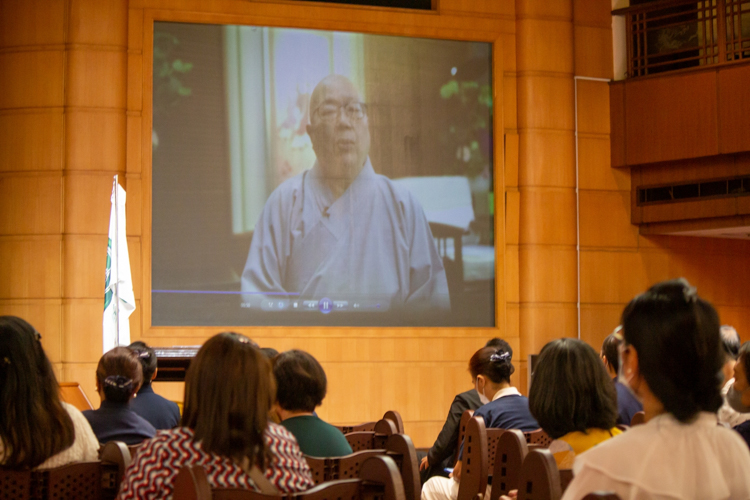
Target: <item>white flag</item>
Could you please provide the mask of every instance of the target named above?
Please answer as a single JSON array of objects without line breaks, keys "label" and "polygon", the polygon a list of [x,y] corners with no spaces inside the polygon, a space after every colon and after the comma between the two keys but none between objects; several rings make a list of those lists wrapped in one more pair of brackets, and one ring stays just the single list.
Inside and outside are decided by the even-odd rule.
[{"label": "white flag", "polygon": [[[126,193],[117,181],[116,175],[111,198],[111,211],[109,227],[105,281],[105,294],[103,320],[103,353],[119,345],[130,345],[129,317],[135,309],[135,305],[126,235],[126,218],[125,209]],[[119,319],[119,333],[118,330],[118,317]]]}]

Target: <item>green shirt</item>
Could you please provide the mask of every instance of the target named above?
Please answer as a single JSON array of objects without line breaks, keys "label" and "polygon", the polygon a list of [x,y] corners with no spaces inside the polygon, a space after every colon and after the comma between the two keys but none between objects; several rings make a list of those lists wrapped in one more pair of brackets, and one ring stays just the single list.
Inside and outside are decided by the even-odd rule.
[{"label": "green shirt", "polygon": [[288,418],[280,423],[295,436],[303,454],[316,457],[338,457],[348,455],[352,453],[351,447],[340,430],[315,416],[304,415]]}]

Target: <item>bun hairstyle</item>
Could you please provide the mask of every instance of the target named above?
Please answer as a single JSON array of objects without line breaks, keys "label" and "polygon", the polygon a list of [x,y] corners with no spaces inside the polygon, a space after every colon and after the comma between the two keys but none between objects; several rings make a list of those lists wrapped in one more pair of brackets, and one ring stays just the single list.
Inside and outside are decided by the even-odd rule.
[{"label": "bun hairstyle", "polygon": [[149,346],[144,342],[140,341],[136,341],[127,346],[137,355],[142,366],[142,370],[143,384],[149,384],[153,378],[157,368],[157,358],[154,349]]},{"label": "bun hairstyle", "polygon": [[498,339],[499,341],[492,347],[485,347],[477,351],[472,357],[469,362],[469,371],[474,379],[479,375],[483,375],[495,383],[510,382],[510,376],[514,373],[515,369],[512,363],[512,349],[506,341]]},{"label": "bun hairstyle", "polygon": [[123,403],[128,402],[141,385],[143,379],[141,362],[137,354],[127,347],[116,347],[103,355],[99,362],[96,373],[99,386],[103,391],[106,400]]},{"label": "bun hairstyle", "polygon": [[614,333],[612,333],[605,338],[602,347],[602,353],[606,362],[613,370],[616,374],[619,373],[619,357],[618,348],[620,341]]},{"label": "bun hairstyle", "polygon": [[692,421],[700,411],[715,412],[722,406],[720,387],[723,380],[722,369],[725,358],[719,331],[720,325],[717,312],[709,303],[698,296],[695,289],[683,278],[656,284],[644,293],[634,298],[623,311],[622,318],[624,344],[633,346],[637,352],[640,372],[648,384],[651,391],[674,417],[684,424]]}]

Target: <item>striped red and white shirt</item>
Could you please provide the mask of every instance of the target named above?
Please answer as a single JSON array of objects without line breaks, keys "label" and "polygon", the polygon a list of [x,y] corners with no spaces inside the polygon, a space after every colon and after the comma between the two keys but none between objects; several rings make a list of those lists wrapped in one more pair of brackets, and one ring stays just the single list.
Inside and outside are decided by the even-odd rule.
[{"label": "striped red and white shirt", "polygon": [[[257,490],[252,480],[237,463],[228,458],[204,451],[200,443],[194,441],[194,433],[190,428],[183,427],[160,432],[152,439],[145,441],[137,453],[133,462],[126,473],[117,499],[172,499],[173,481],[182,466],[189,465],[200,465],[204,467],[210,484],[213,488],[233,487]],[[265,444],[273,459],[265,471],[265,476],[281,492],[285,493],[305,491],[314,485],[310,469],[293,435],[281,426],[270,422],[264,435]]]}]

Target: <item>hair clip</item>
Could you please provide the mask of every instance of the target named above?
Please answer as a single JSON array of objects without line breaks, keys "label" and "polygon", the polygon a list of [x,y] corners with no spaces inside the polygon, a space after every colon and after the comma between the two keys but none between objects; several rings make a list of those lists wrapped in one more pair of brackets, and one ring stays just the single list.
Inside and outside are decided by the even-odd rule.
[{"label": "hair clip", "polygon": [[509,362],[511,358],[511,356],[510,352],[504,352],[500,353],[496,352],[490,356],[490,362],[496,362],[494,363],[505,362]]},{"label": "hair clip", "polygon": [[137,354],[138,358],[143,359],[150,359],[151,355],[148,351],[137,351]]},{"label": "hair clip", "polygon": [[132,379],[119,375],[112,375],[105,378],[104,383],[105,384],[111,387],[114,387],[120,389],[125,389],[132,385]]},{"label": "hair clip", "polygon": [[683,295],[686,303],[690,304],[697,302],[697,291],[696,287],[686,284],[683,287]]}]

